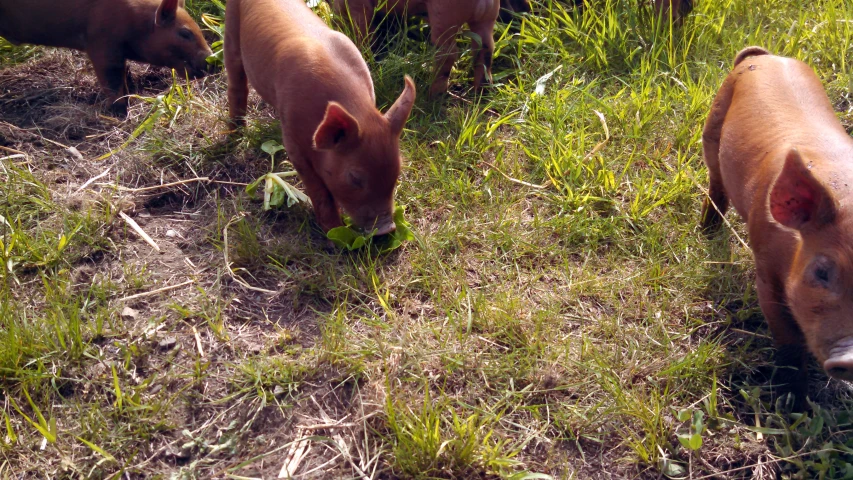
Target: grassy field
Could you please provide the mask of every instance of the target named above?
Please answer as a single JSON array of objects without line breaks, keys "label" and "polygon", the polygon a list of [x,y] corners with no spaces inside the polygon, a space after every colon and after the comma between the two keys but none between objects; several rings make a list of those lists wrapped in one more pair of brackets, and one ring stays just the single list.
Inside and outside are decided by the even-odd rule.
[{"label": "grassy field", "polygon": [[[243,188],[271,168],[261,144],[281,137],[271,108],[253,95],[247,134],[236,146],[223,141],[227,114],[224,74],[186,84],[162,70],[134,65],[135,92],[127,120],[103,115],[96,81],[85,56],[56,49],[14,48],[0,40],[0,403],[0,478],[276,478],[284,465],[295,467],[295,478],[486,478],[537,479],[683,478],[853,478],[853,396],[848,385],[829,380],[812,361],[810,412],[788,415],[768,385],[773,349],[755,294],[752,262],[739,216],[730,214],[731,228],[710,241],[697,228],[707,175],[701,157],[701,130],[708,108],[738,49],[755,44],[813,65],[848,131],[853,129],[853,3],[843,0],[700,0],[682,29],[660,24],[632,0],[595,0],[579,13],[550,0],[536,0],[535,14],[498,27],[494,85],[480,95],[471,91],[470,51],[456,67],[449,96],[432,102],[421,94],[403,137],[405,164],[397,196],[417,238],[387,256],[332,251],[304,204],[267,212]],[[424,94],[430,82],[432,51],[421,26],[411,25],[376,58],[365,48],[381,108],[391,105],[410,73]],[[204,12],[214,41],[219,6],[198,0],[187,2],[198,19]],[[159,247],[159,254],[136,234],[122,215],[134,219]],[[275,170],[290,170],[280,152]]]}]

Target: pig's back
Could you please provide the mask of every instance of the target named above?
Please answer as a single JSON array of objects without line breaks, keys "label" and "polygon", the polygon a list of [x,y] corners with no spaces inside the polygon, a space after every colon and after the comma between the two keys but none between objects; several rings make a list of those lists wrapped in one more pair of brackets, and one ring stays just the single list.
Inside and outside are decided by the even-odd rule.
[{"label": "pig's back", "polygon": [[731,106],[723,123],[720,147],[720,158],[725,188],[736,209],[746,218],[754,208],[765,207],[752,204],[753,199],[765,199],[772,183],[782,168],[786,154],[793,147],[800,149],[807,161],[821,159],[828,160],[819,169],[848,169],[847,162],[838,162],[850,148],[851,140],[839,123],[822,85],[809,66],[797,60],[769,55],[746,58],[730,75],[735,81]]},{"label": "pig's back", "polygon": [[86,33],[90,13],[99,0],[0,0],[0,35],[13,43],[24,43],[82,50],[86,48]]},{"label": "pig's back", "polygon": [[286,109],[291,100],[299,99],[303,103],[308,98],[323,97],[325,102],[333,100],[353,110],[366,109],[367,103],[363,99],[369,100],[369,106],[375,110],[373,86],[368,68],[359,51],[346,36],[329,28],[302,0],[240,0],[240,45],[244,64],[249,80],[263,97],[275,102],[279,110]]}]

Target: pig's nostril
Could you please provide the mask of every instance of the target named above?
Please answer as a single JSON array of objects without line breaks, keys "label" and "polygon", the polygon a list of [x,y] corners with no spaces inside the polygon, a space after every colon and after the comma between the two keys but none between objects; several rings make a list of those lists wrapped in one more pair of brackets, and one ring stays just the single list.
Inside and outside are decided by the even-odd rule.
[{"label": "pig's nostril", "polygon": [[391,222],[390,224],[387,224],[378,228],[377,231],[376,235],[384,235],[389,234],[395,231],[396,227],[395,223]]},{"label": "pig's nostril", "polygon": [[832,377],[848,381],[853,380],[853,355],[842,355],[844,356],[829,359],[824,362],[824,369]]}]

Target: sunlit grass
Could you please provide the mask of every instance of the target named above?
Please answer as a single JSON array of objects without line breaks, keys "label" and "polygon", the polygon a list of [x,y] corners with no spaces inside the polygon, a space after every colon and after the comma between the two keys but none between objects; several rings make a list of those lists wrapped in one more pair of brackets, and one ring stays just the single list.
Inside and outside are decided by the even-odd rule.
[{"label": "sunlit grass", "polygon": [[[701,129],[711,102],[737,51],[752,43],[812,64],[846,122],[850,121],[853,4],[840,0],[807,3],[784,0],[698,2],[682,28],[671,28],[628,0],[592,1],[580,13],[558,1],[539,0],[535,13],[496,29],[495,83],[480,94],[471,90],[470,52],[466,50],[451,79],[453,96],[427,100],[434,53],[420,24],[410,23],[377,54],[362,45],[375,81],[377,105],[385,110],[401,92],[404,73],[414,76],[421,93],[403,136],[404,170],[397,195],[416,237],[391,255],[327,251],[310,210],[300,205],[270,213],[239,190],[193,189],[193,200],[208,210],[194,218],[195,254],[206,262],[189,297],[152,299],[136,322],[121,316],[120,296],[155,289],[157,260],[124,257],[121,235],[113,235],[116,191],[75,211],[44,178],[43,158],[2,160],[0,206],[4,264],[0,297],[0,366],[4,391],[21,410],[6,406],[6,450],[37,472],[44,461],[26,455],[41,442],[36,411],[57,422],[57,440],[41,458],[70,458],[68,471],[94,475],[175,473],[189,479],[222,475],[261,476],[262,463],[283,461],[296,424],[328,423],[319,409],[350,426],[313,439],[339,453],[336,432],[360,455],[365,477],[440,478],[584,478],[602,469],[624,478],[723,476],[737,478],[841,478],[850,471],[851,399],[845,388],[812,368],[813,411],[791,416],[775,403],[766,376],[773,353],[754,292],[751,253],[731,235],[707,241],[697,227],[706,176],[701,156]],[[269,110],[254,104],[245,138],[226,149],[217,135],[225,128],[224,77],[203,88],[176,86],[146,103],[160,113],[121,127],[126,135],[140,132],[121,155],[133,159],[133,178],[157,184],[164,173],[248,182],[269,170],[263,142],[282,139]],[[111,269],[80,280],[79,262],[102,252],[112,256]],[[244,280],[279,294],[265,297],[232,282],[223,262],[223,249]],[[181,447],[162,464],[146,460],[169,441]],[[194,14],[221,15],[221,4],[187,2]],[[342,456],[328,472],[362,475]],[[28,55],[0,58],[4,66],[27,60]],[[732,213],[733,228],[744,237],[741,221]],[[263,339],[245,344],[246,330]]]}]

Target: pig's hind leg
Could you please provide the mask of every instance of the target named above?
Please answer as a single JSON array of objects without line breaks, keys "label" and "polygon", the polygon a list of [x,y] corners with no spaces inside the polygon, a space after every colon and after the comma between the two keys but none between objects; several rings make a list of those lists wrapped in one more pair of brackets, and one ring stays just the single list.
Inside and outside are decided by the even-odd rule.
[{"label": "pig's hind leg", "polygon": [[435,78],[430,89],[430,96],[433,97],[447,91],[449,84],[449,79],[453,66],[458,58],[459,52],[456,42],[456,36],[459,32],[461,27],[458,25],[450,25],[444,24],[439,21],[433,22],[434,15],[430,15],[431,29],[431,40],[438,50],[438,54],[436,58],[436,63]]},{"label": "pig's hind leg", "polygon": [[472,50],[478,52],[474,61],[474,88],[479,89],[482,85],[491,83],[492,71],[492,64],[495,44],[493,39],[495,20],[469,24],[470,28],[473,33],[480,37],[480,43],[476,39],[472,39]]},{"label": "pig's hind leg", "polygon": [[224,61],[227,75],[229,111],[229,128],[236,130],[245,125],[249,92],[248,79],[243,63],[240,41],[239,26],[239,2],[235,0],[228,3],[226,10],[226,22],[229,27],[226,30],[224,45]]},{"label": "pig's hind leg", "polygon": [[703,155],[709,174],[709,192],[703,203],[701,223],[704,233],[709,234],[718,231],[729,205],[729,200],[724,187],[719,156],[723,124],[732,99],[733,87],[731,79],[727,79],[724,83],[714,101],[703,131]]}]

